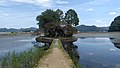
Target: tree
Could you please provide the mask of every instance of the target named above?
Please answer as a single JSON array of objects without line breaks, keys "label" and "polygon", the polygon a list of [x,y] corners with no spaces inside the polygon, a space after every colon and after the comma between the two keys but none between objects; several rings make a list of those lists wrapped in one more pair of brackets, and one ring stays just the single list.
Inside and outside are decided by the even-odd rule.
[{"label": "tree", "polygon": [[69,24],[68,23],[65,27],[67,31],[66,32],[67,37],[71,37],[74,33],[77,33],[77,29],[71,25]]},{"label": "tree", "polygon": [[[60,25],[66,23],[67,23],[66,26],[67,31],[66,32],[68,34],[70,36],[74,35],[72,34],[78,31],[73,27],[74,24],[74,26],[78,25],[79,21],[79,19],[76,12],[75,11],[71,9],[69,10],[65,13],[65,17],[63,17],[64,15],[62,10],[58,9],[56,11],[49,9],[47,9],[47,10],[41,13],[41,15],[38,15],[36,18],[37,22],[38,20],[39,29],[43,28],[44,32],[44,35],[50,37],[56,36],[54,35],[60,36],[65,35],[61,33],[65,33],[65,32],[64,30],[62,30],[63,28],[64,27]],[[64,31],[62,32],[57,32],[60,31]],[[60,29],[58,28],[59,26],[60,28]],[[61,35],[58,35],[59,34]]]},{"label": "tree", "polygon": [[115,32],[116,31],[120,32],[120,16],[119,16],[115,18],[114,21],[113,20],[110,26],[108,31],[111,32]]},{"label": "tree", "polygon": [[[41,13],[41,15],[38,15],[36,18],[36,19],[38,22],[39,28],[43,28],[44,30],[45,36],[48,30],[48,28],[47,24],[50,24],[48,25],[52,24],[54,26],[55,26],[60,24],[60,16],[59,18],[60,14],[59,16],[58,12],[55,11],[50,9],[47,9],[47,10]],[[51,22],[52,22],[52,23],[51,24]],[[53,23],[54,23],[55,24],[53,24]]]},{"label": "tree", "polygon": [[63,23],[63,17],[64,15],[62,10],[58,9],[55,11],[59,14],[60,22]]},{"label": "tree", "polygon": [[79,24],[79,19],[76,12],[72,9],[69,9],[65,14],[65,20],[67,24],[70,24],[76,26]]},{"label": "tree", "polygon": [[44,28],[45,28],[44,25],[51,22],[58,23],[59,23],[60,20],[59,15],[56,11],[49,9],[47,9],[47,10],[41,13],[41,15],[38,15],[36,18],[37,21],[39,21],[38,25]]}]

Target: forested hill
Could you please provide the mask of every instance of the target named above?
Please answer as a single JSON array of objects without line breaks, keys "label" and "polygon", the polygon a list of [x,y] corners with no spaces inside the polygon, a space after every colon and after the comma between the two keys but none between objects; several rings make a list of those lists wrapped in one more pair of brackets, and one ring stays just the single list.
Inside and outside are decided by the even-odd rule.
[{"label": "forested hill", "polygon": [[78,31],[81,32],[107,32],[109,28],[110,27],[98,27],[94,25],[92,26],[80,25],[81,26],[77,26]]},{"label": "forested hill", "polygon": [[[77,26],[78,31],[83,32],[107,32],[109,28],[110,27],[100,27],[92,26],[80,25],[81,26]],[[4,28],[0,28],[0,32],[29,32],[37,30],[37,28],[33,27],[29,27],[31,28],[23,28],[19,29],[11,28],[10,29]]]},{"label": "forested hill", "polygon": [[29,27],[31,28],[23,28],[19,29],[11,28],[10,29],[4,28],[0,28],[0,32],[31,32],[37,30],[37,28],[33,27]]},{"label": "forested hill", "polygon": [[113,20],[109,28],[109,32],[120,32],[120,16],[117,16],[114,20],[114,22]]}]

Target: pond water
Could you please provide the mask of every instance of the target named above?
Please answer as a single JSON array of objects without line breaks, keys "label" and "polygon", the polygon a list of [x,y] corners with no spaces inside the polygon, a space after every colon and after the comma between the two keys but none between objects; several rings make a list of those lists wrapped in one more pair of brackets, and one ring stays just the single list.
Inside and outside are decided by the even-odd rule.
[{"label": "pond water", "polygon": [[[120,46],[120,33],[113,33],[109,34],[111,33],[106,34],[102,33],[104,34],[87,34],[89,33],[85,34],[76,35],[76,37],[79,37],[77,41],[73,44],[77,46],[77,50],[79,54],[79,62],[83,67],[84,68],[120,68],[120,48],[119,50]],[[4,54],[10,51],[13,51],[20,52],[33,47],[33,45],[34,44],[30,43],[35,41],[35,36],[31,36],[30,34],[24,34],[20,35],[0,35],[0,57],[4,55],[6,55]]]},{"label": "pond water", "polygon": [[13,51],[20,52],[33,47],[33,44],[30,42],[34,41],[35,37],[36,36],[31,36],[31,34],[22,34],[20,35],[0,35],[0,57],[4,55],[8,52],[11,51],[12,52]]},{"label": "pond water", "polygon": [[74,45],[78,46],[78,50],[77,48],[79,55],[79,62],[82,66],[84,68],[120,68],[120,48],[119,50],[120,46],[120,36],[113,35],[112,34],[112,38],[110,39],[109,37],[111,37],[111,36],[108,37],[102,37],[102,34],[100,38],[99,36],[94,37],[96,36],[92,37],[94,36],[90,37],[91,36],[87,37],[81,37],[80,39],[80,36],[76,42],[74,42]]}]

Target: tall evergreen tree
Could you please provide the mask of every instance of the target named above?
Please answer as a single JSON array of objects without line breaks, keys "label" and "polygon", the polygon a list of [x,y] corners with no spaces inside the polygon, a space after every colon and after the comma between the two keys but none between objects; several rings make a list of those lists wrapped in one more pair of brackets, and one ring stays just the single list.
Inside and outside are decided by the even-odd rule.
[{"label": "tall evergreen tree", "polygon": [[65,20],[67,24],[70,24],[76,26],[79,24],[79,19],[77,14],[73,9],[69,9],[65,14]]}]

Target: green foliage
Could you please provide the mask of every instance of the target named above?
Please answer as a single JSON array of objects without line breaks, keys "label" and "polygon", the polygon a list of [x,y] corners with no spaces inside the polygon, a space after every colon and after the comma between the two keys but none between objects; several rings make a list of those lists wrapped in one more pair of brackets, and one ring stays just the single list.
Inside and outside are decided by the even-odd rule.
[{"label": "green foliage", "polygon": [[108,31],[111,32],[116,32],[114,31],[120,32],[120,16],[118,16],[118,18],[117,16],[111,24]]},{"label": "green foliage", "polygon": [[67,23],[68,24],[73,24],[71,25],[77,26],[79,23],[79,19],[76,12],[72,9],[69,9],[65,14],[65,20]]},{"label": "green foliage", "polygon": [[[65,26],[67,26],[67,30],[69,30],[65,32],[68,34],[70,35],[68,36],[72,36],[74,32],[75,34],[77,31],[77,29],[73,28],[73,26],[77,26],[79,22],[79,19],[76,12],[72,9],[70,9],[65,13],[65,17],[62,10],[58,9],[56,11],[49,9],[47,9],[47,10],[41,13],[41,15],[38,15],[36,18],[36,19],[39,23],[38,24],[40,29],[43,28],[44,28],[44,35],[48,37],[57,37],[55,35],[57,34],[57,36],[64,35],[65,35],[64,29],[65,30],[63,27],[61,27],[62,24],[65,24],[63,25],[68,24]],[[59,27],[59,26],[62,28],[60,29],[64,31],[60,33],[60,31],[58,34],[56,30],[58,26]],[[70,29],[67,25],[71,25],[70,27]]]},{"label": "green foliage", "polygon": [[74,33],[77,33],[77,29],[71,25],[69,24],[67,24],[65,28],[66,28],[67,32],[65,33],[69,36],[67,37],[71,37]]},{"label": "green foliage", "polygon": [[47,9],[47,10],[41,13],[41,15],[38,15],[36,18],[37,21],[39,21],[38,25],[44,28],[45,28],[44,25],[46,25],[46,24],[51,22],[58,23],[59,23],[60,20],[58,12],[55,11],[50,9]]},{"label": "green foliage", "polygon": [[19,54],[15,53],[15,51],[11,53],[12,52],[7,53],[7,54],[2,60],[2,66],[1,64],[2,68],[34,68],[36,64],[37,64],[39,59],[40,59],[41,56],[42,58],[43,52],[43,48],[38,48],[36,49],[30,49],[27,51],[22,52]]},{"label": "green foliage", "polygon": [[60,19],[60,23],[63,23],[64,18],[63,17],[64,15],[62,10],[58,9],[56,11],[58,14]]}]

